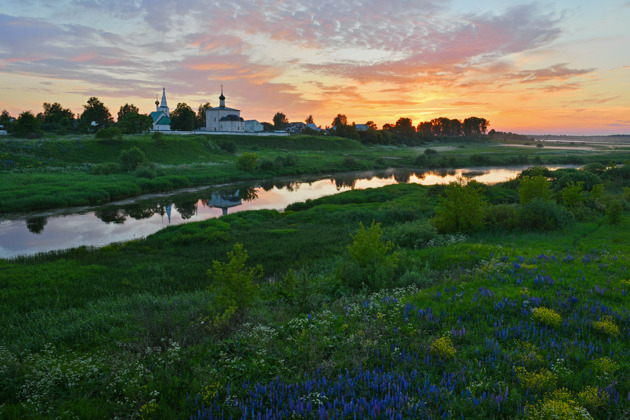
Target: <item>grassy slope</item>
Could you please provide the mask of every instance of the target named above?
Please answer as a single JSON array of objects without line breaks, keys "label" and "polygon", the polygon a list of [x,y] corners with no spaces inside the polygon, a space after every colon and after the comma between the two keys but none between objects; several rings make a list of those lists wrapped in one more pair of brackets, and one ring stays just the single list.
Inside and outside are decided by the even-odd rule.
[{"label": "grassy slope", "polygon": [[[580,401],[596,418],[627,417],[630,363],[627,344],[630,327],[626,290],[630,221],[614,227],[600,221],[581,223],[564,232],[532,233],[483,233],[452,244],[415,250],[401,249],[401,271],[396,275],[409,287],[370,295],[348,293],[332,275],[359,222],[380,221],[387,233],[399,223],[430,216],[437,200],[427,187],[402,184],[378,189],[350,192],[297,205],[283,214],[272,211],[243,212],[216,220],[166,228],[145,240],[0,262],[0,366],[5,374],[0,376],[0,415],[12,417],[64,415],[64,411],[87,418],[135,417],[139,412],[146,418],[184,418],[204,407],[229,415],[255,408],[255,400],[273,406],[273,393],[287,395],[277,408],[289,407],[290,391],[272,379],[279,377],[295,386],[294,397],[313,402],[324,394],[328,403],[339,398],[335,386],[341,387],[347,404],[353,392],[372,399],[369,405],[357,399],[353,411],[393,408],[407,416],[431,416],[516,418],[527,405],[542,401],[551,388],[566,387],[577,396],[591,385],[608,393],[603,405],[584,396]],[[243,242],[253,264],[263,264],[266,275],[257,301],[243,319],[209,330],[200,320],[212,313],[212,296],[205,288],[211,260],[222,260],[234,242]],[[563,317],[561,328],[533,320],[528,307],[551,307]],[[440,336],[449,336],[456,351],[454,358],[440,357],[431,344]],[[598,332],[593,325],[609,314],[621,330],[618,336]],[[535,374],[548,379],[543,386],[527,379]],[[232,403],[226,403],[228,382],[231,386]],[[293,415],[308,416],[295,407]],[[520,377],[514,367],[526,368]]]}]

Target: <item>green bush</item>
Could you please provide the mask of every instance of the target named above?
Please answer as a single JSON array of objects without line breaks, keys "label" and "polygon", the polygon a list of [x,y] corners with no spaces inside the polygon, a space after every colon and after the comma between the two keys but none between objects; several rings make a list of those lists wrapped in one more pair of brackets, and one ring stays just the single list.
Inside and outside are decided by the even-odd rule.
[{"label": "green bush", "polygon": [[119,128],[113,127],[107,128],[102,128],[98,130],[95,134],[95,138],[99,140],[106,141],[112,141],[116,140],[118,141],[122,140],[122,132]]},{"label": "green bush", "polygon": [[608,204],[606,208],[606,216],[610,224],[616,225],[620,223],[623,219],[623,204],[621,200],[615,199],[616,200],[611,200]]},{"label": "green bush", "polygon": [[91,170],[91,173],[101,175],[108,175],[122,172],[122,168],[120,164],[115,162],[105,162],[100,164],[94,165]]},{"label": "green bush", "polygon": [[591,172],[584,171],[573,169],[562,169],[555,171],[558,175],[558,178],[554,186],[555,191],[560,191],[571,184],[578,185],[582,182],[584,191],[591,191],[594,185],[602,183],[601,177]]},{"label": "green bush", "polygon": [[532,176],[524,176],[520,178],[521,186],[518,192],[521,204],[526,204],[534,199],[549,200],[551,199],[551,183],[542,175],[536,175]]},{"label": "green bush", "polygon": [[273,162],[267,159],[262,159],[259,166],[262,171],[268,171],[266,172],[273,171],[275,168],[276,170],[276,164]]},{"label": "green bush", "polygon": [[227,152],[232,154],[236,153],[237,147],[235,143],[228,141],[224,140],[218,142],[218,146],[223,150]]},{"label": "green bush", "polygon": [[489,208],[486,217],[486,222],[489,229],[500,231],[515,231],[519,225],[518,208],[516,205],[504,204],[499,204]]},{"label": "green bush", "polygon": [[258,156],[254,153],[244,153],[236,160],[236,167],[241,170],[251,172],[255,169]]},{"label": "green bush", "polygon": [[136,177],[151,179],[155,178],[158,174],[150,167],[145,165],[141,165],[143,166],[140,166],[133,172]]},{"label": "green bush", "polygon": [[140,149],[136,147],[131,147],[133,148],[123,150],[120,154],[119,157],[120,162],[123,169],[130,172],[138,168],[139,166],[146,165],[148,162],[144,153]]},{"label": "green bush", "polygon": [[452,182],[445,188],[445,196],[440,196],[440,203],[436,210],[436,214],[433,220],[434,225],[440,233],[446,233],[457,232],[468,233],[482,229],[485,223],[486,202],[482,193],[483,189],[476,181],[467,181],[460,177],[457,182]]},{"label": "green bush", "polygon": [[535,199],[520,207],[519,216],[519,225],[521,229],[528,231],[545,231],[554,230],[566,227],[572,224],[575,220],[573,215],[563,207],[554,202]]},{"label": "green bush", "polygon": [[219,305],[221,310],[227,310],[231,308],[238,310],[242,310],[249,306],[255,298],[258,290],[258,286],[255,282],[262,277],[263,271],[260,265],[253,267],[246,267],[245,264],[248,258],[248,254],[241,243],[236,243],[232,251],[228,251],[227,255],[228,261],[224,263],[216,260],[212,262],[212,269],[207,270],[207,274],[211,281],[209,288],[215,295],[215,303]]},{"label": "green bush", "polygon": [[152,133],[151,137],[155,144],[161,146],[165,144],[164,134],[161,132],[157,131]]},{"label": "green bush", "polygon": [[337,273],[343,284],[352,289],[358,290],[366,287],[371,290],[378,290],[391,284],[399,262],[398,253],[392,252],[395,244],[382,240],[383,232],[380,225],[373,221],[370,228],[366,229],[360,221],[359,228],[355,235],[351,234],[352,244],[348,245],[349,258],[339,266]]},{"label": "green bush", "polygon": [[388,230],[384,235],[385,239],[390,240],[399,246],[409,248],[421,248],[429,241],[437,236],[437,229],[426,220],[417,220],[395,225]]}]

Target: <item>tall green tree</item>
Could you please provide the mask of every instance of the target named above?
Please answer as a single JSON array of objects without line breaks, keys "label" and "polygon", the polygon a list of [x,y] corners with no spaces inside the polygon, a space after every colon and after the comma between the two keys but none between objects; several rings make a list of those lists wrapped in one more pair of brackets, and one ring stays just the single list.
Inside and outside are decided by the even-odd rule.
[{"label": "tall green tree", "polygon": [[139,110],[135,105],[126,103],[125,105],[121,106],[118,112],[117,117],[117,121],[120,122],[124,117],[126,115],[131,113],[140,114]]},{"label": "tall green tree", "polygon": [[80,119],[81,125],[84,130],[93,129],[92,125],[93,121],[97,129],[105,128],[113,124],[113,119],[108,108],[96,97],[90,97],[84,107],[84,111],[81,115]]},{"label": "tall green tree", "polygon": [[487,127],[491,124],[485,118],[469,117],[463,121],[463,135],[468,136],[478,137],[486,134]]},{"label": "tall green tree", "polygon": [[331,124],[332,127],[345,126],[349,125],[348,124],[347,116],[343,114],[337,114],[337,115],[333,120]]},{"label": "tall green tree", "polygon": [[399,134],[410,137],[414,136],[416,133],[415,127],[414,127],[411,119],[402,117],[403,118],[399,118],[394,127],[394,131]]},{"label": "tall green tree", "polygon": [[8,128],[8,132],[12,135],[23,138],[32,138],[41,136],[40,120],[30,111],[24,111]]},{"label": "tall green tree", "polygon": [[9,112],[5,109],[4,108],[1,114],[0,112],[0,124],[4,125],[5,129],[6,129],[8,124],[10,123],[12,118]]},{"label": "tall green tree", "polygon": [[196,126],[197,128],[201,128],[206,126],[206,112],[207,110],[212,108],[212,106],[207,101],[207,103],[199,105],[198,110],[196,117]]},{"label": "tall green tree", "polygon": [[119,127],[123,134],[133,134],[142,133],[147,131],[151,129],[153,122],[152,118],[148,116],[143,114],[139,114],[135,112],[130,112],[123,115],[118,121],[117,126]]},{"label": "tall green tree", "polygon": [[468,233],[483,229],[485,222],[485,215],[487,205],[480,184],[475,181],[466,182],[465,178],[459,178],[458,180],[449,184],[446,188],[444,196],[440,197],[440,202],[436,210],[436,214],[433,220],[434,226],[442,233],[460,232],[464,233]]},{"label": "tall green tree", "polygon": [[285,114],[281,112],[278,112],[274,115],[273,120],[274,130],[280,130],[284,128],[289,122],[288,119]]},{"label": "tall green tree", "polygon": [[183,131],[193,131],[195,128],[195,123],[196,115],[192,108],[185,103],[178,103],[176,109],[170,113],[170,119],[171,121],[170,126],[172,130]]},{"label": "tall green tree", "polygon": [[43,112],[37,115],[38,119],[43,123],[62,123],[62,121],[67,121],[65,124],[74,120],[75,116],[73,112],[68,108],[63,108],[60,104],[56,102],[52,104],[48,103],[43,103]]}]

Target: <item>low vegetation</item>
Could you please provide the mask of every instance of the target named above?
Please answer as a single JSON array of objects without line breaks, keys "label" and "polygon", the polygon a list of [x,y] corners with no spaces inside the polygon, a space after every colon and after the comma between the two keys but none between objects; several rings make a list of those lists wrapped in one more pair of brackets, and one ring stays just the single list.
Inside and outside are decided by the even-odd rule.
[{"label": "low vegetation", "polygon": [[[630,415],[630,355],[626,346],[630,333],[628,258],[630,223],[624,213],[630,180],[622,166],[598,171],[599,183],[583,184],[577,201],[566,204],[562,192],[590,170],[531,169],[512,182],[489,186],[460,181],[449,186],[393,185],[377,189],[357,190],[289,206],[283,213],[266,210],[236,213],[221,218],[166,228],[144,239],[93,249],[83,248],[0,261],[0,417],[7,418],[311,418],[315,417],[434,418],[624,418]],[[440,209],[457,207],[461,198],[484,211],[461,213],[458,223],[440,224]],[[614,202],[622,203],[614,225],[607,214]]]}]

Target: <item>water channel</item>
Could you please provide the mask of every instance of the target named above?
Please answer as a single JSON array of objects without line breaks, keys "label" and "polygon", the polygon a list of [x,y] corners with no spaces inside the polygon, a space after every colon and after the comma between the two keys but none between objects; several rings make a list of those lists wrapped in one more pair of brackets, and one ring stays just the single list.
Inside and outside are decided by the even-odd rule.
[{"label": "water channel", "polygon": [[147,195],[96,207],[74,208],[9,216],[0,219],[0,258],[7,258],[81,246],[102,246],[110,243],[142,238],[170,225],[199,221],[245,210],[270,209],[282,210],[289,204],[335,194],[353,189],[375,188],[402,182],[429,185],[449,183],[462,176],[489,184],[505,181],[515,177],[527,167],[514,167],[506,168],[489,167],[485,168],[458,169],[424,172],[393,170],[358,172],[293,179],[274,179],[257,182],[179,190],[166,194]]}]

